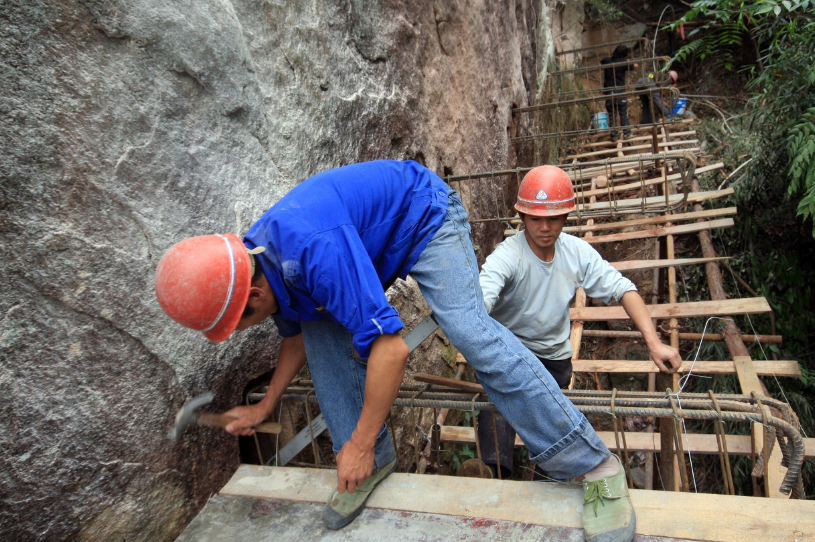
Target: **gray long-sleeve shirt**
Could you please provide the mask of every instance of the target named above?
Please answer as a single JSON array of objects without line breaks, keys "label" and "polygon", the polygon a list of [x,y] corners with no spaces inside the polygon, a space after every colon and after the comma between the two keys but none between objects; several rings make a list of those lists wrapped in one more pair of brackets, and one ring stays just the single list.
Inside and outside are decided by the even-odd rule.
[{"label": "gray long-sleeve shirt", "polygon": [[487,312],[516,335],[526,347],[540,358],[557,360],[571,357],[569,305],[578,287],[583,287],[588,295],[607,303],[613,299],[619,302],[625,292],[637,290],[634,284],[611,266],[590,244],[576,237],[563,233],[558,238],[555,245],[555,255],[552,262],[544,262],[534,254],[528,244],[525,234],[521,232],[501,243],[486,260],[479,277]]}]

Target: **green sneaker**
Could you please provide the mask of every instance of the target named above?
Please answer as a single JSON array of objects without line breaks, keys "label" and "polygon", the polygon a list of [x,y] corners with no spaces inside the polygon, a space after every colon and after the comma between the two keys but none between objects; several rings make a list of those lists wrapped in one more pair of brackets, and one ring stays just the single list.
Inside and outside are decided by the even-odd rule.
[{"label": "green sneaker", "polygon": [[584,501],[582,519],[586,542],[630,542],[633,538],[636,525],[636,519],[626,482],[625,470],[616,454],[615,457],[620,464],[620,469],[617,475],[590,482],[584,481]]},{"label": "green sneaker", "polygon": [[351,522],[362,512],[365,502],[377,484],[386,478],[397,467],[398,459],[397,457],[393,461],[377,470],[357,488],[353,494],[348,492],[340,493],[335,490],[329,499],[324,510],[323,523],[329,529],[336,530],[340,529]]}]

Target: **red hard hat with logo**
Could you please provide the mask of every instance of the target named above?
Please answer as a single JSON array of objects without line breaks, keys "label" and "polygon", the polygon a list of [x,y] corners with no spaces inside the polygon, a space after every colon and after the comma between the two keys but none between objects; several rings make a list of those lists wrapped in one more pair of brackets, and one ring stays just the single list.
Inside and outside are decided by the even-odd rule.
[{"label": "red hard hat with logo", "polygon": [[533,168],[526,174],[521,183],[515,208],[520,213],[538,216],[556,216],[570,213],[575,210],[575,197],[571,180],[566,172],[555,166],[545,165]]},{"label": "red hard hat with logo", "polygon": [[162,257],[156,270],[155,289],[159,303],[168,316],[177,322],[189,328],[200,331],[213,342],[222,342],[232,334],[241,318],[248,299],[252,274],[252,259],[240,239],[234,234],[195,236],[173,245]]}]

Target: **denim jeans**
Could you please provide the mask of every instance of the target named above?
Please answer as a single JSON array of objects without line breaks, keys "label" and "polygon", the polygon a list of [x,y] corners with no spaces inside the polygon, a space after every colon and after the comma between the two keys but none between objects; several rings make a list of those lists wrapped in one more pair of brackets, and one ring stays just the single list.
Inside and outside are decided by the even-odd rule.
[{"label": "denim jeans", "polygon": [[[563,394],[555,381],[541,363],[514,335],[488,315],[484,305],[466,211],[456,193],[448,187],[449,202],[445,221],[423,252],[410,272],[449,340],[465,357],[494,403],[522,438],[535,462],[553,477],[568,478],[584,474],[608,458],[610,453],[585,418]],[[354,358],[351,336],[342,326],[330,321],[308,322],[301,322],[308,361],[317,396],[337,453],[350,438],[362,411],[367,360]],[[384,423],[375,446],[375,470],[395,458],[395,449]]]},{"label": "denim jeans", "polygon": [[448,213],[445,221],[410,272],[449,340],[462,353],[476,373],[490,398],[520,436],[529,450],[532,460],[553,477],[564,479],[581,475],[596,467],[611,454],[586,419],[563,394],[556,382],[534,354],[530,351],[508,330],[488,315],[484,305],[466,211],[456,193],[448,188],[449,198]]},{"label": "denim jeans", "polygon": [[[301,325],[309,368],[320,407],[332,439],[333,450],[336,455],[351,437],[362,412],[367,368],[367,358],[355,358],[351,335],[342,325],[330,320],[320,321],[301,321]],[[376,439],[375,448],[374,471],[391,462],[396,456],[395,449],[386,425],[384,423]]]}]

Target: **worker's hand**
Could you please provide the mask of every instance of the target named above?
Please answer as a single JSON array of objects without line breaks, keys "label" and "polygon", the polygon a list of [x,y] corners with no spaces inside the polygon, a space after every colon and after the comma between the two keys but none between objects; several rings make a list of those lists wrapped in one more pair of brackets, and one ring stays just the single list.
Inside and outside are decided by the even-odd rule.
[{"label": "worker's hand", "polygon": [[352,434],[352,438],[345,444],[337,455],[338,475],[338,483],[337,490],[341,493],[347,492],[354,493],[357,487],[361,485],[373,473],[374,459],[374,446],[366,446],[358,444],[355,439],[356,431]]},{"label": "worker's hand", "polygon": [[639,64],[638,63],[634,63],[633,68],[635,69],[639,68]]},{"label": "worker's hand", "polygon": [[236,407],[223,414],[236,419],[224,428],[228,433],[238,436],[252,436],[255,432],[253,427],[263,422],[267,417],[269,413],[266,408],[261,402],[256,404]]},{"label": "worker's hand", "polygon": [[660,342],[653,345],[649,345],[649,349],[653,360],[662,373],[676,373],[682,363],[682,359],[677,349]]}]

